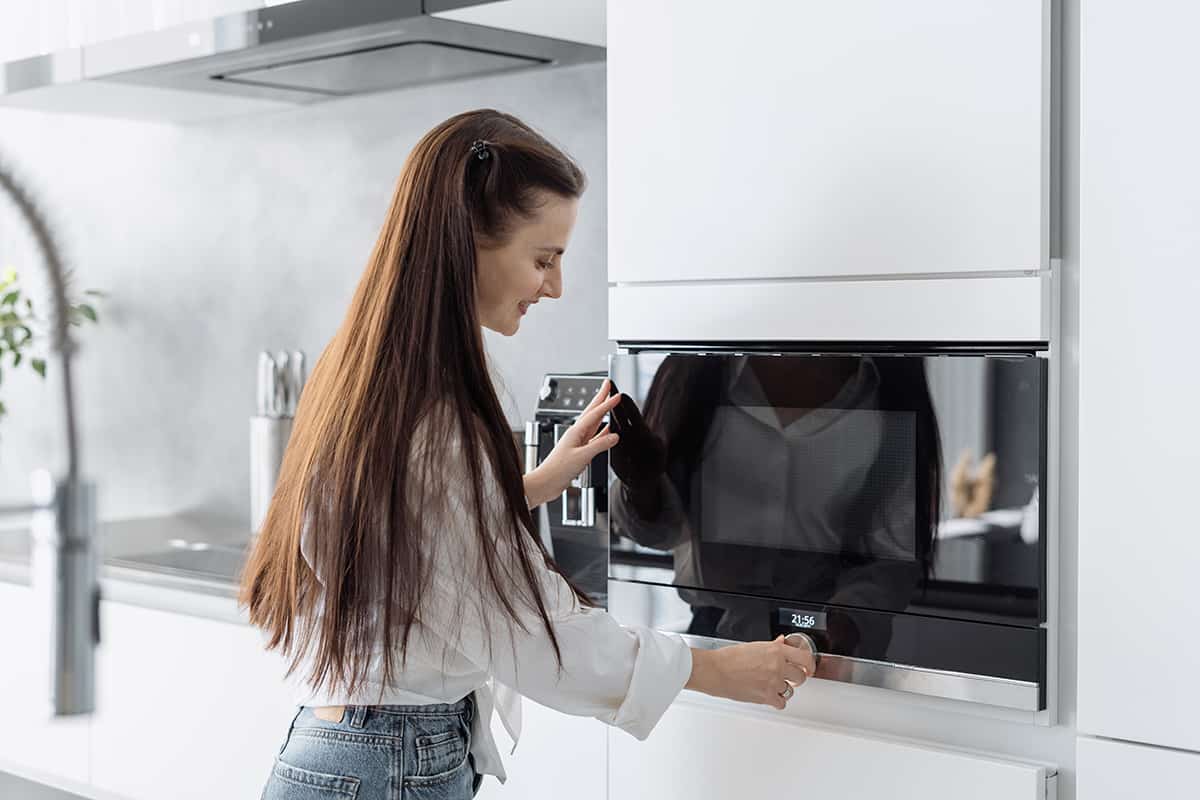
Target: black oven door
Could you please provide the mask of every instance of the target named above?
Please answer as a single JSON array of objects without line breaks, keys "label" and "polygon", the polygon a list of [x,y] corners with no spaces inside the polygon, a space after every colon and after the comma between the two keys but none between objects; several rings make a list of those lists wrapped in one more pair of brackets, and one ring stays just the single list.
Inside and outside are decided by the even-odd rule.
[{"label": "black oven door", "polygon": [[[612,414],[622,442],[609,454],[610,581],[670,588],[672,609],[659,620],[663,627],[723,640],[758,640],[799,629],[811,633],[825,652],[896,661],[898,649],[915,649],[923,636],[965,643],[970,621],[1033,632],[1044,619],[1044,512],[1046,359],[1029,355],[783,353],[767,354],[642,351],[612,356],[611,376],[628,399]],[[896,638],[900,616],[928,621]],[[952,655],[940,667],[970,667]]]}]

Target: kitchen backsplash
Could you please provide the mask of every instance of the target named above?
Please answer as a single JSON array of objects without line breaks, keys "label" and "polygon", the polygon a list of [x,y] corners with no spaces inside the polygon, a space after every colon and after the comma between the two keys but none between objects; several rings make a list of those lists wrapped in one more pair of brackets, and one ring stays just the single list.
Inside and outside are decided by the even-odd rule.
[{"label": "kitchen backsplash", "polygon": [[[0,110],[0,156],[15,163],[46,204],[80,288],[99,288],[110,294],[100,305],[101,325],[85,329],[77,388],[85,471],[99,481],[102,518],[185,512],[247,518],[249,501],[246,420],[254,411],[257,355],[262,349],[301,349],[317,357],[341,320],[381,224],[399,171],[410,148],[432,125],[461,110],[491,106],[520,115],[577,158],[590,179],[564,269],[565,297],[537,307],[511,340],[488,333],[487,340],[512,424],[529,417],[543,372],[603,369],[612,345],[606,340],[605,68],[602,64],[484,79],[351,99],[255,118],[183,127]],[[27,500],[29,471],[36,466],[62,466],[61,415],[54,373],[44,384],[30,371],[6,366],[1,396],[11,412],[0,424],[0,500]],[[0,265],[15,265],[31,287],[42,285],[42,267],[26,231],[11,208],[0,199]]]}]

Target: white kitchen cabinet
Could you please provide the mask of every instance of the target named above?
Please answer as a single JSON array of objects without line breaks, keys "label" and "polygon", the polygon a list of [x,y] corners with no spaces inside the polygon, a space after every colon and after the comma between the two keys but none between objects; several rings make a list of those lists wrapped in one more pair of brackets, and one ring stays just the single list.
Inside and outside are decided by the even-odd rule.
[{"label": "white kitchen cabinet", "polygon": [[1076,796],[1082,800],[1133,800],[1137,798],[1148,800],[1190,800],[1197,796],[1197,788],[1200,784],[1200,754],[1190,753],[1085,737],[1078,739],[1076,757]]},{"label": "white kitchen cabinet", "polygon": [[260,632],[251,627],[110,602],[102,605],[102,644],[97,663],[97,708],[91,727],[91,782],[95,788],[135,800],[200,800],[259,797],[295,711],[292,694],[283,682],[283,660],[264,651]]},{"label": "white kitchen cabinet", "polygon": [[1080,195],[1078,728],[1081,733],[1200,751],[1200,729],[1191,710],[1200,708],[1200,605],[1196,598],[1196,566],[1200,561],[1200,537],[1188,503],[1196,496],[1196,447],[1200,440],[1200,370],[1196,366],[1195,344],[1200,338],[1196,302],[1200,294],[1200,201],[1195,188],[1200,181],[1200,107],[1181,93],[1186,77],[1200,71],[1194,32],[1200,25],[1200,6],[1157,0],[1132,5],[1118,0],[1088,0],[1081,8]]},{"label": "white kitchen cabinet", "polygon": [[37,2],[0,2],[0,63],[24,58],[80,45],[83,39],[83,13],[85,0],[37,0]]},{"label": "white kitchen cabinet", "polygon": [[606,726],[593,719],[566,715],[525,699],[523,703],[523,729],[520,743],[514,754],[508,755],[508,738],[497,716],[493,720],[493,732],[504,756],[508,782],[502,785],[492,777],[486,778],[478,795],[479,800],[506,800],[511,797],[526,800],[557,800],[567,795],[574,800],[606,800]]},{"label": "white kitchen cabinet", "polygon": [[435,10],[443,6],[450,7],[462,5],[463,0],[428,0],[425,7],[434,9],[434,16],[491,27],[578,42],[603,47],[606,41],[606,0],[503,0],[442,11]]},{"label": "white kitchen cabinet", "polygon": [[3,700],[3,713],[0,719],[0,770],[33,771],[80,783],[88,780],[88,718],[52,718],[50,712],[49,633],[34,614],[32,590],[25,586],[0,583],[0,686],[0,696]]},{"label": "white kitchen cabinet", "polygon": [[617,730],[609,733],[609,797],[624,800],[715,800],[727,798],[807,797],[836,799],[883,798],[901,800],[1045,800],[1054,769],[1042,765],[880,738],[799,722],[794,719],[697,706],[685,701],[672,707],[644,743]]},{"label": "white kitchen cabinet", "polygon": [[951,278],[912,280],[756,281],[639,284],[614,286],[609,288],[609,338],[618,341],[798,341],[1035,341],[1049,338],[1048,276]]},{"label": "white kitchen cabinet", "polygon": [[691,0],[608,0],[608,170],[609,280],[616,283],[1033,271],[1050,268],[1050,189],[1049,0],[853,0],[756,0],[744,3],[696,3]]}]

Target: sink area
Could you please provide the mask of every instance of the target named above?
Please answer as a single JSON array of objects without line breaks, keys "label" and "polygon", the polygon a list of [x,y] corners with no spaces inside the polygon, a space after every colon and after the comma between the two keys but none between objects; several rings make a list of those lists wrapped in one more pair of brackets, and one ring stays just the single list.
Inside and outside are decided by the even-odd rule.
[{"label": "sink area", "polygon": [[[252,538],[242,521],[191,513],[175,515],[101,522],[99,531],[102,565],[100,577],[197,591],[225,596],[235,596]],[[12,528],[0,531],[0,580],[27,583],[30,557],[30,541],[27,529]]]},{"label": "sink area", "polygon": [[110,567],[155,572],[182,577],[231,583],[237,583],[247,556],[249,544],[227,545],[176,539],[169,541],[165,549],[111,558],[105,561]]}]

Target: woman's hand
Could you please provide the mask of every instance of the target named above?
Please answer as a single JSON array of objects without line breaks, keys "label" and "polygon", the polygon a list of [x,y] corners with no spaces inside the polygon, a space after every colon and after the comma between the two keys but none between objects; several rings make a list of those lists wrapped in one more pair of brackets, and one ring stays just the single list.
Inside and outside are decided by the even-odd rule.
[{"label": "woman's hand", "polygon": [[[620,395],[608,396],[610,382],[606,379],[600,390],[570,428],[562,435],[554,448],[541,464],[525,476],[525,492],[531,507],[541,505],[564,491],[572,479],[579,475],[595,456],[612,448],[619,439],[619,435],[610,432],[608,425],[597,431],[604,416],[616,406],[620,399]],[[605,480],[604,476],[594,476],[599,480]]]},{"label": "woman's hand", "polygon": [[781,710],[785,708],[792,689],[804,683],[815,671],[815,659],[808,646],[786,644],[783,635],[770,642],[754,642],[729,646],[714,650],[693,649],[693,669],[686,688],[738,701],[765,704]]}]

